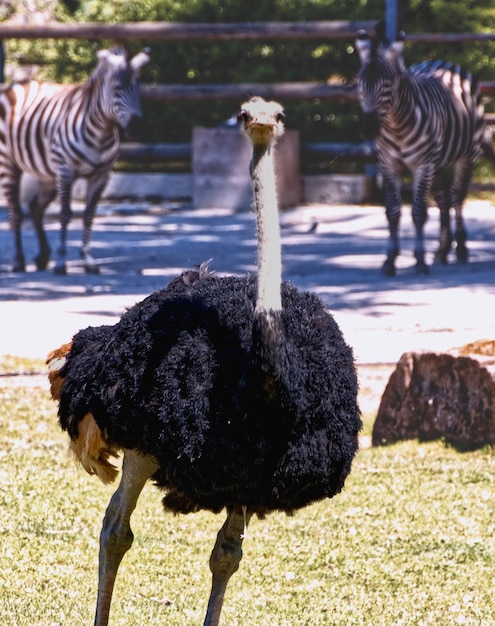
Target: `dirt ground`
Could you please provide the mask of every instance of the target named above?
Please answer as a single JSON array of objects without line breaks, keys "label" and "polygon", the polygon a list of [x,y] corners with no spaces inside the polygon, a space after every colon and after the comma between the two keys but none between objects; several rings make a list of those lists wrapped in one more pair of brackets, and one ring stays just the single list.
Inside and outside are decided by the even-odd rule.
[{"label": "dirt ground", "polygon": [[[315,291],[321,296],[338,322],[354,352],[359,369],[364,411],[377,406],[388,377],[403,352],[410,350],[444,350],[495,336],[495,208],[489,201],[468,201],[464,211],[469,237],[470,262],[466,264],[451,263],[445,266],[431,265],[429,276],[415,274],[413,252],[413,233],[409,207],[404,207],[402,219],[402,249],[396,278],[386,278],[380,270],[384,257],[388,230],[382,206],[303,205],[281,213],[284,277],[300,288]],[[69,340],[78,329],[91,325],[115,323],[125,309],[165,284],[180,271],[210,258],[218,274],[254,271],[256,263],[255,216],[248,211],[236,213],[228,210],[201,210],[182,204],[106,204],[99,207],[93,233],[93,251],[101,266],[101,275],[85,275],[79,257],[82,206],[77,205],[69,234],[69,270],[67,276],[55,276],[51,270],[37,272],[31,262],[25,275],[14,274],[9,271],[12,254],[12,237],[8,230],[6,211],[0,208],[0,353],[42,359],[51,349]],[[438,210],[431,210],[426,230],[427,261],[431,263],[438,235]],[[26,257],[30,262],[38,251],[30,222],[26,220],[23,234]],[[55,205],[47,217],[48,235],[53,249],[57,246],[58,224]]]}]

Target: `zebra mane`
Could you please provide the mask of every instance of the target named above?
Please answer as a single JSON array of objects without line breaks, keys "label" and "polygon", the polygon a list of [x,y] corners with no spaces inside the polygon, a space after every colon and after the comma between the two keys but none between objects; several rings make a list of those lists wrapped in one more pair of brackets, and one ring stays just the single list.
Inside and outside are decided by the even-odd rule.
[{"label": "zebra mane", "polygon": [[451,88],[456,84],[462,87],[462,91],[470,92],[471,96],[480,100],[481,96],[480,86],[478,80],[473,76],[471,72],[458,64],[440,59],[430,59],[411,65],[408,69],[411,76],[427,78],[431,77],[442,82]]},{"label": "zebra mane", "polygon": [[447,61],[440,59],[428,59],[414,64],[409,67],[409,69],[412,74],[435,75],[439,76],[446,73],[458,74],[462,81],[466,79],[470,81],[474,80],[470,71],[453,62]]}]

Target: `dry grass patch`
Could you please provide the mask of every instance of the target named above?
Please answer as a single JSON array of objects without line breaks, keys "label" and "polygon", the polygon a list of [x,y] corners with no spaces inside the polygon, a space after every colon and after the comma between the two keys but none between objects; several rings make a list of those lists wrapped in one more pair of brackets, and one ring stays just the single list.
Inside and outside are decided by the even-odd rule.
[{"label": "dry grass patch", "polygon": [[[253,520],[244,544],[244,559],[228,590],[222,623],[226,626],[418,626],[451,624],[493,626],[493,571],[495,560],[495,460],[490,449],[461,455],[438,442],[425,445],[413,442],[360,451],[342,495],[302,510],[292,518],[275,514],[262,521]],[[114,487],[106,487],[77,468],[67,454],[67,442],[57,425],[56,408],[45,387],[5,387],[0,387],[0,601],[3,623],[9,626],[80,626],[92,623],[97,579],[98,539],[102,518]],[[210,585],[208,558],[223,517],[206,513],[177,517],[163,513],[158,491],[150,484],[145,490],[132,521],[136,540],[120,569],[111,618],[111,626],[159,625],[196,626],[202,622]]]}]

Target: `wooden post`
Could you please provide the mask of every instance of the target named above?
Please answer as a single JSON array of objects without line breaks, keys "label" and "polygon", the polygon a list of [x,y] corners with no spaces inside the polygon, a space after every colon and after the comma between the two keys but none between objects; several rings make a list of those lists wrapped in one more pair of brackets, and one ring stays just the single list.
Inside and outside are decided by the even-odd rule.
[{"label": "wooden post", "polygon": [[5,82],[4,67],[4,61],[5,63],[4,54],[4,45],[3,40],[0,39],[0,84]]},{"label": "wooden post", "polygon": [[385,18],[386,24],[386,36],[388,40],[392,42],[397,40],[397,37],[399,29],[399,11],[398,0],[386,0],[386,14]]}]

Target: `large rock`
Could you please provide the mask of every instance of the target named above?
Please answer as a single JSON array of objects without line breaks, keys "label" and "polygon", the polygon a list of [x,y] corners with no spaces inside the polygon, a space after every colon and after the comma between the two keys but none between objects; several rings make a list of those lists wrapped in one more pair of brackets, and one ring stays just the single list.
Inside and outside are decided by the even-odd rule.
[{"label": "large rock", "polygon": [[427,441],[441,438],[458,449],[467,450],[495,444],[495,341],[483,340],[446,353],[420,352],[408,352],[403,354],[389,380],[382,397],[372,435],[373,445],[384,445],[407,439]]}]

